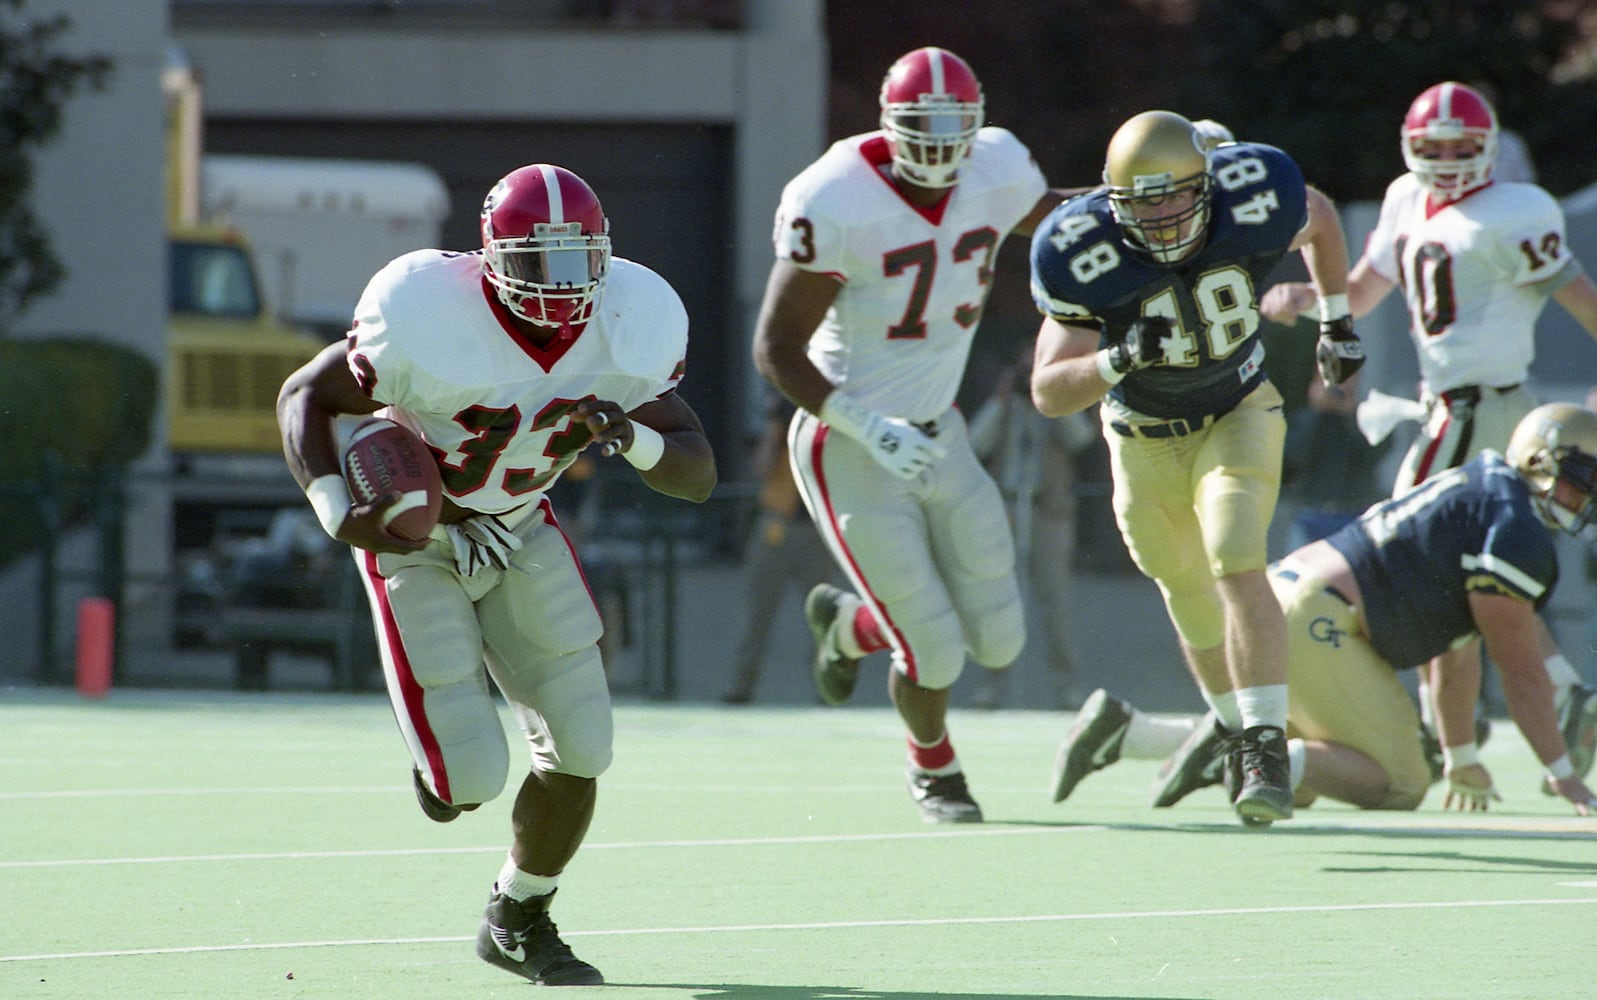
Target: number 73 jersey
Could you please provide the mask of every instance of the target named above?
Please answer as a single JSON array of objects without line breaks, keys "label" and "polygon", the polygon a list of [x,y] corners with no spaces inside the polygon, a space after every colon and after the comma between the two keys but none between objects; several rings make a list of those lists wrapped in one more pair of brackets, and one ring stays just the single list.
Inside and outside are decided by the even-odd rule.
[{"label": "number 73 jersey", "polygon": [[1206,240],[1196,252],[1177,265],[1163,265],[1128,241],[1114,217],[1104,188],[1072,199],[1057,207],[1034,234],[1031,249],[1032,296],[1040,312],[1062,323],[1099,328],[1106,343],[1120,339],[1135,319],[1155,314],[1172,318],[1175,332],[1163,364],[1131,373],[1108,394],[1110,407],[1164,419],[1195,418],[1228,412],[1265,379],[1257,297],[1261,285],[1307,222],[1307,193],[1300,169],[1282,150],[1255,142],[1221,145],[1210,154],[1209,168],[1214,184]]},{"label": "number 73 jersey", "polygon": [[775,218],[775,256],[805,271],[831,275],[843,285],[808,346],[808,358],[835,385],[846,385],[850,395],[867,407],[913,421],[933,420],[951,406],[960,384],[1002,242],[1045,193],[1048,185],[1023,144],[1005,129],[981,128],[955,187],[932,209],[918,208],[903,198],[889,176],[890,151],[880,131],[840,140],[786,186]]}]

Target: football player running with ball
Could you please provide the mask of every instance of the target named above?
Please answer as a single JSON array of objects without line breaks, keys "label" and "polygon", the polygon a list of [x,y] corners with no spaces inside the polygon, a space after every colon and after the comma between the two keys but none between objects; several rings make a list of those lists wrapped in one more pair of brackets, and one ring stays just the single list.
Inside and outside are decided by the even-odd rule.
[{"label": "football player running with ball", "polygon": [[1165,110],[1136,114],[1119,128],[1108,146],[1103,188],[1064,203],[1037,229],[1031,248],[1033,298],[1046,317],[1039,331],[1031,386],[1035,405],[1048,417],[1077,412],[1098,401],[1110,453],[1117,523],[1137,567],[1158,584],[1189,667],[1224,728],[1233,734],[1241,775],[1234,806],[1246,825],[1263,825],[1292,816],[1291,773],[1284,730],[1287,712],[1287,644],[1285,624],[1266,577],[1266,534],[1279,493],[1285,426],[1281,395],[1265,376],[1256,287],[1286,253],[1299,249],[1321,299],[1320,371],[1327,385],[1347,380],[1364,359],[1347,310],[1345,238],[1330,199],[1306,185],[1295,161],[1275,147],[1249,142],[1211,143],[1185,118]]},{"label": "football player running with ball", "polygon": [[[419,250],[395,259],[372,278],[357,304],[351,332],[286,380],[278,404],[285,456],[329,534],[352,545],[370,600],[387,684],[399,726],[412,755],[414,790],[427,817],[446,823],[501,794],[509,772],[509,751],[488,680],[503,694],[528,741],[532,761],[511,809],[513,840],[479,929],[476,951],[490,963],[548,986],[602,984],[600,971],[573,955],[547,914],[561,873],[576,852],[593,816],[597,779],[612,761],[612,711],[600,649],[601,621],[573,550],[557,522],[545,491],[592,444],[629,462],[655,491],[700,503],[717,482],[713,456],[695,412],[676,393],[687,348],[688,317],[675,291],[649,268],[612,256],[607,221],[597,196],[581,178],[564,168],[536,163],[509,173],[490,190],[481,213],[483,248],[471,253]],[[419,433],[437,458],[445,494],[442,522],[426,541],[406,542],[383,531],[381,515],[391,499],[352,507],[339,468],[334,417],[379,412]]]},{"label": "football player running with ball", "polygon": [[[1535,353],[1534,326],[1550,297],[1597,339],[1597,289],[1569,248],[1562,209],[1547,191],[1534,184],[1494,181],[1492,174],[1500,135],[1495,112],[1481,93],[1460,83],[1446,82],[1429,87],[1410,104],[1400,130],[1406,172],[1388,186],[1376,225],[1349,276],[1349,305],[1355,318],[1371,311],[1395,288],[1402,287],[1421,373],[1427,420],[1404,458],[1394,488],[1395,496],[1487,449],[1504,450],[1518,421],[1538,403],[1524,386]],[[1583,685],[1568,659],[1555,652],[1547,667],[1554,680],[1566,740],[1584,745],[1597,727],[1597,691]],[[1478,642],[1443,654],[1420,678],[1421,713],[1434,757],[1433,780],[1442,777],[1431,695],[1432,671],[1482,671]],[[1314,301],[1313,290],[1300,283],[1282,283],[1265,292],[1261,309],[1273,320],[1289,324]]]},{"label": "football player running with ball", "polygon": [[815,678],[823,701],[841,705],[853,692],[861,656],[891,649],[890,694],[908,731],[909,791],[929,823],[981,820],[946,727],[949,692],[969,656],[988,668],[1006,667],[1023,648],[1024,626],[1012,541],[1002,497],[968,445],[964,419],[953,406],[1002,242],[1011,231],[1028,233],[1057,201],[1027,150],[1008,130],[983,126],[983,92],[969,65],[950,51],[925,47],[904,55],[890,68],[880,92],[881,130],[843,139],[786,185],[775,219],[775,259],[757,322],[753,358],[760,373],[799,408],[789,427],[790,458],[807,509],[857,594],[822,584],[810,592],[805,609],[817,643]]}]

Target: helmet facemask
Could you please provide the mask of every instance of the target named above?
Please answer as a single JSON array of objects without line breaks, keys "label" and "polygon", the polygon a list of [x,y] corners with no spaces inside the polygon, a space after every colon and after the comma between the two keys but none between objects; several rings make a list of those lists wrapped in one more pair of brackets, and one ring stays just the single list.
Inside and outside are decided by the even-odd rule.
[{"label": "helmet facemask", "polygon": [[493,239],[485,245],[486,277],[507,309],[520,318],[539,326],[576,327],[588,322],[598,306],[605,285],[611,252],[608,234],[584,234],[578,222],[558,224],[538,223],[530,237]]},{"label": "helmet facemask", "polygon": [[[1546,483],[1545,490],[1534,498],[1539,514],[1548,526],[1577,537],[1590,538],[1597,525],[1597,457],[1573,448],[1554,448],[1533,460],[1533,469],[1542,470],[1539,478]],[[1575,506],[1571,507],[1558,500],[1560,495],[1575,497]]]},{"label": "helmet facemask", "polygon": [[1164,265],[1177,264],[1195,252],[1205,239],[1212,198],[1211,178],[1205,173],[1173,181],[1168,173],[1151,176],[1137,175],[1131,188],[1110,187],[1109,200],[1115,217],[1128,241]]},{"label": "helmet facemask", "polygon": [[982,118],[982,105],[932,99],[901,104],[890,104],[883,108],[881,126],[889,141],[896,170],[904,178],[921,187],[937,189],[952,187],[957,183],[959,171],[973,144]]}]

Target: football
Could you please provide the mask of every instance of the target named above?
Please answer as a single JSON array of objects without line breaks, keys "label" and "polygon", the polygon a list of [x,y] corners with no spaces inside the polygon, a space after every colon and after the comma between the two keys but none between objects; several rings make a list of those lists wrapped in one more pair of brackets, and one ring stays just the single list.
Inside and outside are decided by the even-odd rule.
[{"label": "football", "polygon": [[411,540],[424,540],[436,525],[441,512],[442,486],[438,467],[427,445],[408,428],[384,418],[371,418],[362,422],[354,431],[344,453],[344,470],[350,493],[356,503],[367,503],[378,497],[397,491],[403,496],[385,512],[384,526],[392,535]]}]

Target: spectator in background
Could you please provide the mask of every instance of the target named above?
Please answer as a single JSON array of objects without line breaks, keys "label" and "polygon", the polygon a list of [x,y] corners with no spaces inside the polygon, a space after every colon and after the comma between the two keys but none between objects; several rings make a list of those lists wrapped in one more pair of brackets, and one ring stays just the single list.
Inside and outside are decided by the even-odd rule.
[{"label": "spectator in background", "polygon": [[726,704],[740,705],[752,702],[777,613],[791,583],[807,587],[816,580],[833,576],[832,560],[803,506],[791,469],[785,435],[795,407],[774,393],[767,406],[762,431],[756,445],[755,468],[759,486],[756,515],[744,547],[742,570],[743,623],[734,655],[732,679],[721,699]]},{"label": "spectator in background", "polygon": [[[992,395],[974,412],[969,425],[971,446],[1003,494],[1015,539],[1018,572],[1026,602],[1033,649],[1040,649],[1057,707],[1074,711],[1081,704],[1072,644],[1071,584],[1076,547],[1077,517],[1075,454],[1099,440],[1089,419],[1081,412],[1056,419],[1042,416],[1031,403],[1026,389],[1031,367],[1031,344],[1026,345],[1014,363],[1000,370]],[[978,708],[998,708],[1003,703],[1012,670],[984,670],[972,702]]]},{"label": "spectator in background", "polygon": [[[1534,162],[1526,142],[1516,130],[1506,127],[1499,120],[1497,157],[1492,170],[1493,179],[1506,182],[1535,183],[1537,178]],[[1498,94],[1494,86],[1483,80],[1474,82],[1473,87],[1494,110],[1501,107]]]},{"label": "spectator in background", "polygon": [[1290,551],[1327,535],[1351,521],[1382,495],[1375,468],[1383,450],[1369,446],[1356,425],[1357,378],[1341,385],[1328,386],[1313,378],[1306,385],[1306,403],[1290,415],[1284,455],[1283,498],[1294,510],[1286,545]]}]

